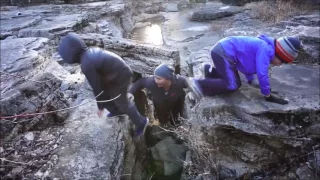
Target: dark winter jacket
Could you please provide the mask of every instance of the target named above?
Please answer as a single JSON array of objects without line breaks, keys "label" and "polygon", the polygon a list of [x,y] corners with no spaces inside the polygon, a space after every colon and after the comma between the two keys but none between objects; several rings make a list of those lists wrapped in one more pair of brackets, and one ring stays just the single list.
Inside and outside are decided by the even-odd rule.
[{"label": "dark winter jacket", "polygon": [[150,94],[158,117],[161,123],[166,123],[171,120],[172,115],[176,118],[178,114],[182,114],[185,96],[184,88],[188,88],[187,80],[183,77],[178,75],[174,75],[172,79],[172,83],[170,88],[167,93],[163,88],[157,86],[153,76],[139,79],[130,89],[129,92],[132,94],[141,89],[145,87],[149,95]]},{"label": "dark winter jacket", "polygon": [[[121,82],[125,79],[131,78],[133,73],[129,66],[124,62],[122,58],[115,54],[111,52],[98,48],[88,48],[80,37],[80,36],[74,33],[70,33],[62,39],[60,44],[58,48],[58,52],[65,62],[70,64],[75,63],[80,63],[82,72],[84,73],[96,96],[109,87],[114,86],[121,85]],[[96,100],[104,100],[100,98],[104,96],[99,96]],[[98,103],[98,107],[102,110],[102,105]]]}]

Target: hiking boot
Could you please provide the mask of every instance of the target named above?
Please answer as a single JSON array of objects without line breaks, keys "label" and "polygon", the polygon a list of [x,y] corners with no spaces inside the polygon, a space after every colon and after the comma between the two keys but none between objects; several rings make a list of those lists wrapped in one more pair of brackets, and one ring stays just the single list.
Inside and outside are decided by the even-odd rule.
[{"label": "hiking boot", "polygon": [[200,89],[198,84],[195,79],[189,78],[187,81],[187,82],[189,86],[189,87],[192,91],[196,97],[197,100],[200,100],[203,96],[203,95]]},{"label": "hiking boot", "polygon": [[135,137],[141,136],[144,135],[146,129],[149,123],[149,119],[148,118],[144,118],[145,122],[140,127],[136,127],[135,132]]}]

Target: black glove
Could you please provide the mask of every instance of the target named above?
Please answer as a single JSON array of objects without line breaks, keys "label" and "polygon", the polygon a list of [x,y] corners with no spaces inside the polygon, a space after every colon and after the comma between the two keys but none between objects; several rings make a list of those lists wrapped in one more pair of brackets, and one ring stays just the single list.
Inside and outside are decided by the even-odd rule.
[{"label": "black glove", "polygon": [[271,102],[277,103],[283,105],[288,104],[288,101],[279,97],[274,96],[270,94],[270,96],[269,97],[265,97],[266,101]]}]

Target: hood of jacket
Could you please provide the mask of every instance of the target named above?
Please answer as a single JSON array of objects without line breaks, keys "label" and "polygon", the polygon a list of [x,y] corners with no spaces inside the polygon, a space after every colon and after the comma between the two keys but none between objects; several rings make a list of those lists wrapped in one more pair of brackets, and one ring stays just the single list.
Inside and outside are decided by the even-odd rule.
[{"label": "hood of jacket", "polygon": [[275,39],[274,38],[267,35],[261,34],[263,35],[259,35],[258,38],[264,41],[274,49],[275,47],[274,48],[274,43]]},{"label": "hood of jacket", "polygon": [[86,51],[88,48],[80,36],[75,33],[69,33],[68,35],[62,38],[58,48],[58,52],[64,61],[69,64],[78,63],[80,63],[80,58],[82,53]]}]

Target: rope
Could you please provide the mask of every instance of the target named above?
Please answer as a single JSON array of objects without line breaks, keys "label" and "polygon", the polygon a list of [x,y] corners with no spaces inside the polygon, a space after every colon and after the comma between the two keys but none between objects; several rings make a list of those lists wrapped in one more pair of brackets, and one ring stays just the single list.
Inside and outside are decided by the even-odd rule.
[{"label": "rope", "polygon": [[[8,119],[13,118],[24,117],[31,116],[42,115],[64,111],[72,109],[74,109],[90,102],[92,101],[90,100],[86,102],[79,105],[67,108],[60,109],[58,110],[51,111],[40,113],[28,113],[22,114],[11,116],[0,116],[0,119]],[[56,78],[53,78],[48,80],[42,81],[37,81],[30,79],[25,78],[25,77],[13,75],[9,73],[5,72],[1,70],[0,69],[0,73],[19,78],[22,78],[28,81],[36,82],[38,83],[42,83],[50,81],[51,81]],[[120,94],[114,98],[108,100],[96,101],[94,102],[100,103],[109,102],[114,100],[120,97],[122,95]],[[95,98],[99,97],[104,91],[100,92]]]},{"label": "rope", "polygon": [[[30,113],[22,114],[11,116],[4,116],[0,117],[0,119],[5,119],[21,117],[33,116],[40,115],[48,114],[57,112],[64,111],[72,109],[74,109],[90,102],[92,101],[90,100],[86,102],[79,105],[67,108],[65,108],[57,110],[51,111],[40,113]],[[97,102],[109,102],[114,100],[120,97],[122,95],[120,94],[114,98],[108,100],[98,101],[94,101]],[[96,96],[96,98],[100,96],[104,91],[101,92],[101,93]]]},{"label": "rope", "polygon": [[52,78],[48,80],[42,81],[38,81],[26,78],[21,76],[13,75],[9,73],[5,72],[1,70],[0,69],[0,73],[8,75],[14,77],[21,78],[25,80],[34,82],[38,83],[42,83],[51,81],[55,79],[56,78]]}]

